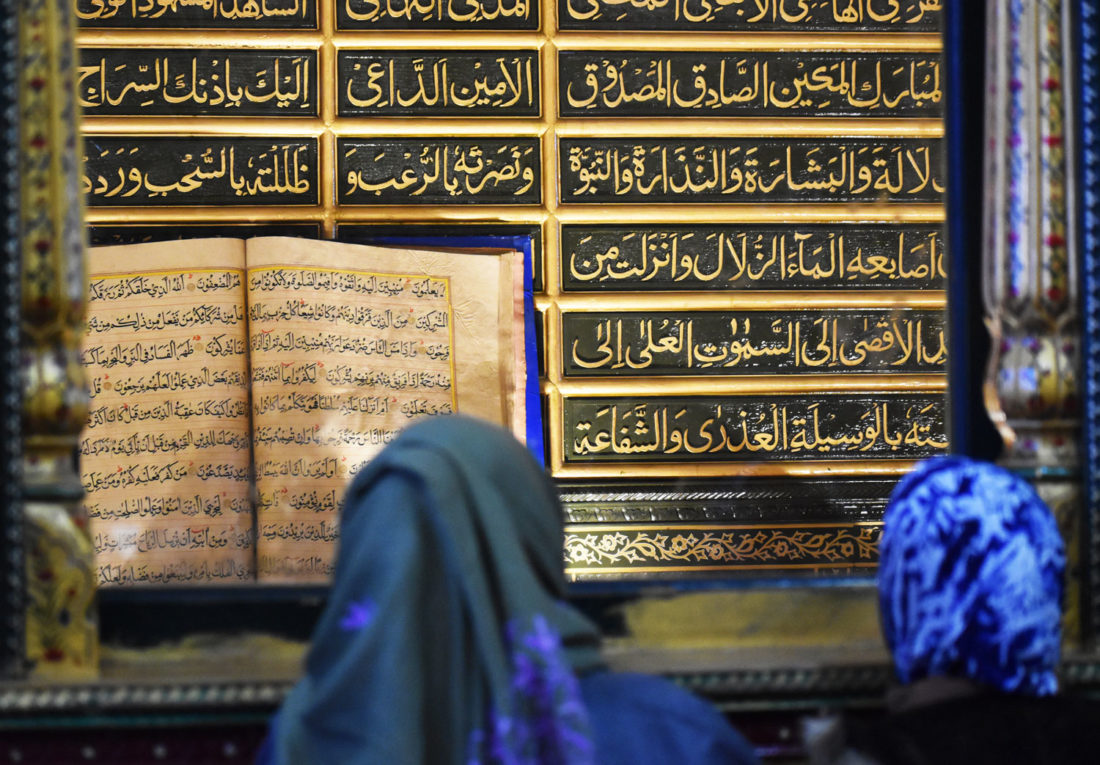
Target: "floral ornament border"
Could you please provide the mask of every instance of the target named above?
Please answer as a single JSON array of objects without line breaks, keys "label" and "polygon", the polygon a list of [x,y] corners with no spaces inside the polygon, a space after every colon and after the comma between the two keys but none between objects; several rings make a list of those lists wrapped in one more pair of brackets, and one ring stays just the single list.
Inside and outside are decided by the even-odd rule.
[{"label": "floral ornament border", "polygon": [[21,482],[21,444],[20,439],[22,399],[21,395],[19,341],[21,290],[21,262],[19,233],[20,195],[20,177],[18,167],[18,15],[14,0],[0,0],[0,104],[3,148],[0,152],[0,175],[4,192],[0,204],[0,245],[3,249],[0,283],[0,397],[0,426],[4,435],[0,448],[0,544],[3,550],[0,569],[0,677],[16,675],[22,672],[24,624],[24,575]]},{"label": "floral ornament border", "polygon": [[1076,54],[1079,91],[1077,130],[1080,161],[1077,175],[1082,259],[1083,368],[1084,392],[1083,420],[1085,511],[1082,556],[1085,569],[1085,601],[1082,605],[1086,638],[1095,641],[1100,619],[1100,125],[1096,122],[1100,109],[1100,0],[1075,0],[1076,19],[1079,30]]},{"label": "floral ornament border", "polygon": [[882,526],[875,523],[826,527],[681,529],[567,529],[564,543],[566,568],[569,573],[596,572],[602,569],[659,568],[680,571],[769,567],[814,566],[837,567],[876,564],[878,559],[878,547]]}]

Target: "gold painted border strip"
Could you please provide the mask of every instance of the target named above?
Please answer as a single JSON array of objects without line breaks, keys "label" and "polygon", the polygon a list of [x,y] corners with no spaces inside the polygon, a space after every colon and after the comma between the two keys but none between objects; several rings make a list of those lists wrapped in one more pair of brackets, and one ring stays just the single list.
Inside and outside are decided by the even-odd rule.
[{"label": "gold painted border strip", "polygon": [[[83,120],[84,132],[88,134],[116,131],[145,132],[181,131],[181,119],[186,120],[188,132],[223,134],[260,134],[274,138],[282,134],[314,129],[323,124],[341,137],[449,138],[474,137],[545,137],[549,129],[546,121],[535,117],[474,116],[468,117],[399,116],[333,117],[330,121],[304,116],[272,117],[268,116],[242,117],[238,115],[134,116],[87,115]],[[936,140],[942,137],[942,128],[934,121],[913,118],[906,123],[876,119],[859,120],[858,125],[839,124],[841,118],[809,118],[805,120],[769,121],[762,118],[695,118],[675,120],[671,118],[649,119],[632,117],[612,118],[562,118],[556,122],[555,137],[560,138],[654,138],[653,131],[662,131],[654,140],[705,140],[733,138],[925,138]],[[327,90],[333,87],[334,75],[328,72],[326,59],[322,56],[322,87]],[[335,99],[326,94],[321,108],[335,107]]]},{"label": "gold painted border strip", "polygon": [[237,49],[261,51],[279,51],[289,49],[319,49],[325,40],[322,34],[307,31],[303,34],[289,36],[284,39],[281,35],[243,35],[239,33],[217,36],[210,39],[204,34],[183,34],[172,32],[156,35],[92,35],[87,33],[77,38],[80,51],[106,49],[119,51],[128,49],[165,48],[185,52],[189,51],[200,52],[210,50]]},{"label": "gold painted border strip", "polygon": [[556,207],[555,217],[563,223],[614,223],[618,225],[656,223],[667,225],[741,223],[915,223],[944,223],[946,210],[942,204],[882,203],[820,203],[800,205],[796,203],[761,205],[757,203],[720,203],[708,204],[659,203],[646,205],[638,204],[567,204]]},{"label": "gold painted border strip", "polygon": [[[942,373],[908,374],[873,373],[827,373],[818,375],[783,375],[655,376],[624,378],[607,377],[601,378],[557,378],[543,387],[547,390],[554,389],[564,398],[599,396],[612,397],[626,395],[665,397],[670,396],[731,396],[806,393],[832,394],[837,393],[867,394],[909,392],[920,393],[941,393],[947,391],[946,375]],[[560,362],[560,353],[555,356]]]},{"label": "gold painted border strip", "polygon": [[635,117],[608,115],[604,117],[561,117],[557,123],[557,138],[643,138],[654,141],[685,139],[710,140],[726,138],[823,138],[841,141],[850,138],[921,138],[938,139],[944,136],[943,120],[920,117],[900,117],[891,119],[874,117],[710,117],[706,116],[662,117]]},{"label": "gold painted border strip", "polygon": [[86,209],[85,223],[172,223],[176,222],[219,223],[231,222],[245,224],[283,221],[312,222],[323,220],[325,208],[321,205],[285,206],[205,206],[183,207],[176,206],[152,207],[90,207]]},{"label": "gold painted border strip", "polygon": [[[723,291],[714,290],[643,292],[616,292],[564,293],[553,300],[553,305],[560,310],[578,313],[668,311],[709,311],[738,310],[758,311],[804,309],[901,309],[905,308],[942,309],[946,304],[946,293],[941,290],[915,291],[876,291],[838,290],[816,292],[802,289],[761,291],[743,289]],[[536,298],[536,307],[549,312],[549,300]]]},{"label": "gold painted border strip", "polygon": [[[501,207],[471,209],[434,207],[422,210],[390,206],[377,208],[340,206],[335,214],[339,223],[379,222],[400,223],[451,222],[457,223],[515,223],[540,224],[546,215],[538,205],[516,205],[511,208]],[[125,207],[121,206],[88,208],[86,220],[90,222],[151,220],[149,221],[205,219],[215,220],[268,221],[294,217],[300,218],[314,212],[325,213],[325,205],[279,206],[164,206],[160,207]]]},{"label": "gold painted border strip", "polygon": [[81,119],[82,135],[86,137],[105,136],[124,138],[132,136],[154,136],[186,139],[204,137],[230,140],[234,138],[266,138],[276,143],[283,139],[318,138],[323,131],[324,121],[317,117],[269,117],[265,116],[243,118],[239,116],[148,117],[94,116],[90,115]]},{"label": "gold painted border strip", "polygon": [[324,33],[317,29],[290,30],[286,29],[182,29],[177,27],[173,29],[84,29],[77,32],[76,41],[78,49],[89,46],[138,47],[187,47],[192,48],[237,46],[242,47],[275,48],[319,46],[325,39]]},{"label": "gold painted border strip", "polygon": [[482,47],[499,47],[506,48],[517,45],[530,46],[544,45],[550,38],[540,31],[530,29],[524,30],[424,30],[379,30],[341,30],[333,33],[332,40],[339,47],[359,45],[366,46],[439,48],[445,46],[450,47],[453,39],[455,46],[468,45]]},{"label": "gold painted border strip", "polygon": [[809,570],[824,569],[876,568],[879,563],[835,563],[823,562],[810,564],[805,563],[755,564],[714,566],[710,565],[686,566],[679,564],[674,566],[660,567],[649,566],[593,568],[566,566],[564,572],[567,577],[575,578],[582,575],[591,576],[597,574],[650,574],[728,571],[792,570],[797,569]]},{"label": "gold painted border strip", "polygon": [[858,477],[902,477],[917,464],[918,460],[907,460],[886,464],[879,462],[824,463],[820,462],[786,463],[683,463],[679,464],[659,463],[634,464],[564,465],[553,454],[551,476],[558,479],[588,479],[689,478],[801,477],[827,477],[840,479]]},{"label": "gold painted border strip", "polygon": [[345,116],[333,121],[332,130],[337,136],[350,138],[365,137],[391,137],[397,139],[420,138],[452,138],[481,137],[508,140],[512,138],[543,138],[547,131],[547,126],[540,117],[496,117],[490,116],[474,117],[386,116],[356,117]]},{"label": "gold painted border strip", "polygon": [[387,35],[384,42],[343,35],[335,35],[331,40],[336,51],[351,50],[375,54],[400,53],[405,51],[427,49],[433,52],[446,53],[479,52],[486,50],[502,50],[508,53],[537,53],[550,42],[546,37],[529,35],[530,39],[524,39],[522,35],[512,36],[501,36],[498,42],[493,38],[484,38],[469,39],[465,37],[448,37],[445,31],[436,37],[425,37],[422,41],[412,38],[392,39]]},{"label": "gold painted border strip", "polygon": [[333,136],[333,127],[336,122],[337,95],[336,58],[332,42],[336,23],[334,2],[318,2],[318,21],[324,40],[321,50],[320,81],[319,88],[322,96],[321,115],[325,129],[321,139],[319,164],[321,169],[320,187],[320,199],[323,209],[322,234],[331,239],[336,231],[336,176],[336,142]]},{"label": "gold painted border strip", "polygon": [[[553,44],[560,49],[587,50],[599,49],[620,50],[644,50],[693,52],[714,49],[723,51],[802,52],[942,52],[942,37],[935,33],[881,33],[873,32],[845,33],[841,32],[799,33],[771,31],[719,32],[663,32],[641,31],[591,32],[570,30],[557,32],[553,37]],[[550,0],[542,0],[548,4],[555,4]]]},{"label": "gold painted border strip", "polygon": [[[614,532],[649,531],[655,529],[669,529],[677,531],[718,531],[741,530],[767,530],[777,528],[777,523],[757,523],[747,524],[734,522],[701,524],[697,523],[655,522],[609,523],[602,522],[586,523],[572,523],[564,524],[563,533],[596,532]],[[883,521],[823,522],[802,523],[797,521],[784,521],[779,524],[779,528],[802,529],[833,528],[841,529],[882,527]],[[597,501],[582,504],[601,504]]]},{"label": "gold painted border strip", "polygon": [[[672,225],[745,223],[882,223],[881,206],[868,206],[866,210],[855,209],[851,206],[817,206],[801,215],[784,214],[783,205],[764,209],[729,205],[648,207],[641,211],[634,205],[597,207],[588,205],[577,207],[558,207],[545,200],[543,206],[531,205],[462,207],[456,206],[340,206],[338,219],[346,223],[368,222],[543,223],[548,224],[544,233],[548,266],[552,258],[556,261],[558,228],[554,223],[622,223],[625,219],[638,224],[648,223]],[[289,209],[269,205],[256,207],[210,208],[172,206],[146,207],[89,208],[89,220],[95,221],[119,218],[112,210],[125,210],[124,219],[187,219],[212,215],[219,219],[248,216],[264,220],[278,219],[290,215],[301,216],[309,206]],[[942,223],[943,209],[937,205],[929,205],[921,209],[899,209],[897,217],[887,223]],[[556,294],[556,283],[547,274],[546,291],[551,298]],[[556,208],[548,219],[546,208]]]}]

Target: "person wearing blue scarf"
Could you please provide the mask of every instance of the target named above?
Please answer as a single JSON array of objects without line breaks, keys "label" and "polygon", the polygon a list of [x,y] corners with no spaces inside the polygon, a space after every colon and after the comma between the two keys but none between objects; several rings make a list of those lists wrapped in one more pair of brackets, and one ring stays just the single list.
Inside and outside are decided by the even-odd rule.
[{"label": "person wearing blue scarf", "polygon": [[525,449],[507,431],[457,415],[429,418],[411,426],[356,476],[347,492],[332,590],[308,651],[304,675],[273,720],[259,762],[283,765],[479,765],[615,765],[619,763],[755,763],[752,748],[712,707],[668,682],[654,677],[607,673],[600,660],[598,630],[565,600],[560,505],[553,485]]},{"label": "person wearing blue scarf", "polygon": [[1092,763],[1100,750],[1100,708],[1082,700],[1057,695],[1066,558],[1064,542],[1051,512],[1025,480],[997,466],[960,456],[928,459],[896,485],[885,513],[878,576],[879,607],[884,637],[901,685],[887,697],[888,716],[865,724],[849,722],[841,737],[833,733],[831,755],[827,737],[811,762],[951,765],[955,763]]},{"label": "person wearing blue scarf", "polygon": [[1055,671],[1060,656],[1062,607],[1066,559],[1063,540],[1052,514],[1028,483],[1005,469],[962,457],[931,459],[901,481],[893,492],[884,521],[878,578],[880,609],[884,637],[893,657],[898,678],[904,685],[935,676],[963,678],[996,691],[1041,696],[1054,695],[1058,686]]}]

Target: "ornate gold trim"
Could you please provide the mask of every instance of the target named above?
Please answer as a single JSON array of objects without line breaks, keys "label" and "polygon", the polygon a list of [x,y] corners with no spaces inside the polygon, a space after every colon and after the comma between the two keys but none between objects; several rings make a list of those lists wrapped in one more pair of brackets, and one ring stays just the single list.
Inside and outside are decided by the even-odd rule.
[{"label": "ornate gold trim", "polygon": [[[869,567],[877,562],[881,523],[863,524],[792,524],[788,526],[743,525],[623,526],[595,524],[566,526],[564,544],[567,576],[590,574],[640,574],[664,572],[761,570],[780,568],[802,568]],[[665,565],[653,565],[659,562],[669,562]]]}]

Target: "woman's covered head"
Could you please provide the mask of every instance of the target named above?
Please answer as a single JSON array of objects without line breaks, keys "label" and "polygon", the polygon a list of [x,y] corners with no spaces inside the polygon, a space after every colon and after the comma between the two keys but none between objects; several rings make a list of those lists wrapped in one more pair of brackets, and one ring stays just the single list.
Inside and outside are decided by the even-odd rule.
[{"label": "woman's covered head", "polygon": [[502,428],[459,415],[424,419],[406,429],[356,476],[346,494],[334,580],[307,657],[306,674],[282,707],[278,744],[281,762],[588,763],[593,758],[586,717],[574,673],[599,665],[598,634],[593,625],[565,601],[561,508],[553,485],[524,447]]},{"label": "woman's covered head", "polygon": [[900,680],[906,684],[930,676],[964,677],[1000,691],[1044,696],[1057,690],[1056,668],[1061,640],[1060,621],[1065,565],[1064,544],[1051,512],[1024,480],[999,467],[962,457],[942,457],[925,462],[896,485],[885,516],[878,583],[883,630]]}]

